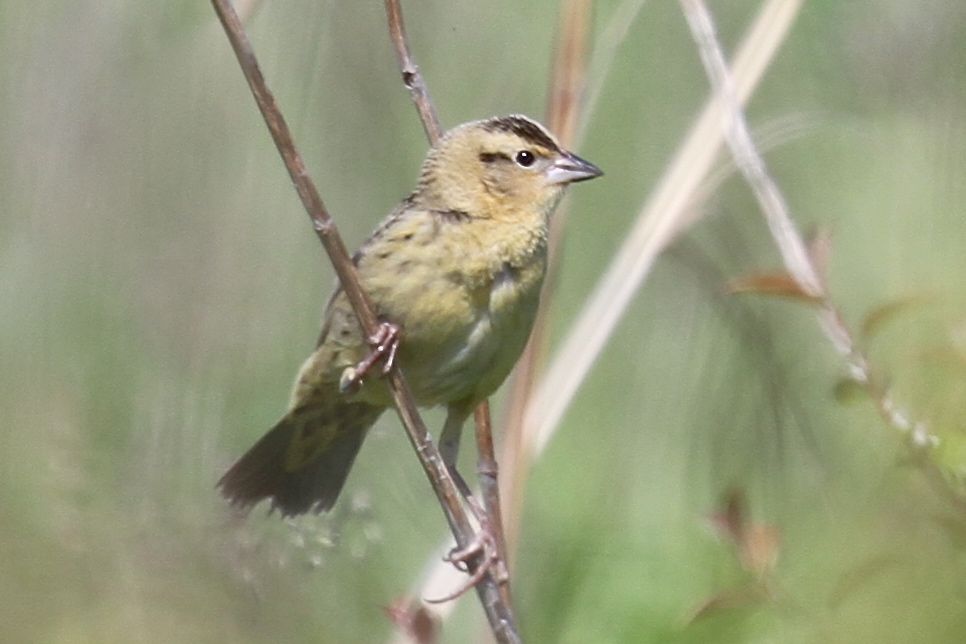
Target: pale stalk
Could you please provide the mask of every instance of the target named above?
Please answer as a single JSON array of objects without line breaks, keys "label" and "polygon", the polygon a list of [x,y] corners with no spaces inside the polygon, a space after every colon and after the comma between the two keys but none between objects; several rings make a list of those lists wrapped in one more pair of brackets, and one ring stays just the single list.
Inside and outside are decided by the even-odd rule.
[{"label": "pale stalk", "polygon": [[919,450],[935,446],[939,438],[930,433],[924,422],[913,420],[875,378],[867,357],[858,347],[851,332],[829,295],[821,274],[808,250],[808,246],[796,227],[787,202],[778,184],[768,172],[766,164],[751,135],[733,78],[716,35],[712,16],[702,0],[679,0],[697,45],[716,98],[725,108],[718,124],[730,149],[736,165],[754,194],[788,274],[796,283],[803,294],[816,302],[820,326],[833,347],[843,358],[850,378],[865,389],[875,403],[880,414],[887,423],[908,436],[913,447]]},{"label": "pale stalk", "polygon": [[[532,459],[537,458],[553,436],[574,395],[662,250],[678,235],[700,217],[700,209],[694,198],[710,171],[724,143],[720,126],[724,107],[718,99],[712,99],[707,103],[651,195],[641,209],[632,228],[554,357],[525,414],[525,422]],[[741,45],[734,64],[736,97],[742,105],[747,101],[787,34],[802,4],[802,0],[770,0],[763,7]]]}]

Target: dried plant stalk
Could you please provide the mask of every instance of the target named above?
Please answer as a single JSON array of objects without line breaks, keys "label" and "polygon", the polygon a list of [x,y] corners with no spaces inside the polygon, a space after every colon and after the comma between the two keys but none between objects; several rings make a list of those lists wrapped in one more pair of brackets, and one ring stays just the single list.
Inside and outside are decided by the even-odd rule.
[{"label": "dried plant stalk", "polygon": [[429,96],[427,88],[421,73],[413,58],[410,50],[401,8],[399,0],[385,0],[390,37],[395,49],[403,83],[409,91],[422,123],[427,137],[431,145],[435,144],[442,135],[442,130],[435,107]]},{"label": "dried plant stalk", "polygon": [[[915,452],[921,452],[938,445],[938,437],[930,433],[925,422],[914,420],[897,402],[886,387],[876,378],[868,358],[857,345],[854,335],[830,297],[820,268],[794,223],[789,207],[777,183],[769,173],[763,158],[753,140],[719,41],[716,36],[713,19],[703,0],[679,0],[695,41],[717,101],[724,107],[722,130],[737,167],[751,189],[767,222],[772,238],[780,252],[788,275],[800,291],[802,299],[812,302],[817,309],[820,326],[833,347],[843,358],[849,377],[865,391],[875,403],[880,415],[887,424],[908,437],[908,442]],[[966,501],[943,485],[951,500],[962,508],[966,508]],[[937,480],[930,461],[927,467],[932,481]]]},{"label": "dried plant stalk", "polygon": [[[509,617],[513,624],[512,608],[507,561],[507,552],[499,490],[498,467],[495,455],[489,404],[485,399],[475,409],[474,418],[482,493],[488,526],[496,541],[497,555],[495,562],[496,572],[488,571],[481,583],[487,586],[496,584],[503,606],[496,606],[500,613]],[[395,49],[403,82],[409,91],[430,145],[436,145],[443,133],[436,109],[430,97],[426,84],[410,50],[399,0],[385,0],[389,33]],[[487,588],[488,599],[492,601],[492,588]]]},{"label": "dried plant stalk", "polygon": [[[297,191],[365,334],[371,335],[375,332],[378,322],[371,304],[361,286],[349,255],[338,231],[306,169],[282,114],[268,88],[241,22],[228,0],[211,0],[227,35],[258,106]],[[455,485],[418,412],[412,395],[401,371],[395,367],[388,375],[389,385],[399,417],[436,494],[459,547],[464,548],[472,542],[474,532]],[[502,599],[497,583],[492,575],[486,575],[476,587],[495,637],[501,642],[520,642],[512,613]],[[471,567],[482,563],[478,557]]]}]

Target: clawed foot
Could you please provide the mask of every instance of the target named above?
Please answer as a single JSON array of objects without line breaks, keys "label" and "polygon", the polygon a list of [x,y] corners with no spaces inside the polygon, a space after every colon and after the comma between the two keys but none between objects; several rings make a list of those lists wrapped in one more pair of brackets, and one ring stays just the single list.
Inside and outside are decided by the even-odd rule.
[{"label": "clawed foot", "polygon": [[[471,575],[462,585],[452,592],[442,597],[430,599],[423,599],[428,603],[443,603],[457,599],[475,586],[488,572],[494,572],[498,584],[509,580],[505,567],[501,565],[495,536],[488,524],[484,523],[474,537],[472,541],[462,548],[455,548],[448,553],[444,560],[454,565],[457,569]],[[476,560],[476,568],[471,574],[471,563]]]},{"label": "clawed foot", "polygon": [[340,384],[340,389],[344,392],[353,392],[359,389],[368,373],[377,363],[382,362],[381,375],[387,375],[395,364],[400,341],[401,331],[400,327],[389,322],[381,322],[374,333],[366,340],[371,348],[370,353],[353,368],[347,369]]}]

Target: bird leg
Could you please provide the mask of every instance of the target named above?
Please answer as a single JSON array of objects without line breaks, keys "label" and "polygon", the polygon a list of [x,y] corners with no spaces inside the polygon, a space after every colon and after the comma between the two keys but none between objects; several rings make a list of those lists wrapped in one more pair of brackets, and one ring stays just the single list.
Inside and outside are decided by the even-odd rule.
[{"label": "bird leg", "polygon": [[[496,581],[506,581],[506,566],[499,566],[499,551],[493,525],[485,510],[473,495],[468,485],[456,467],[462,429],[467,414],[451,406],[440,437],[439,450],[448,471],[479,525],[479,529],[471,541],[462,547],[455,548],[448,553],[444,560],[453,564],[457,569],[470,574],[470,578],[456,590],[441,598],[425,599],[430,603],[440,603],[456,599],[472,588],[489,572],[493,572],[500,578]],[[475,571],[470,569],[475,562]]]},{"label": "bird leg", "polygon": [[340,383],[340,389],[343,393],[357,391],[362,385],[364,380],[368,373],[377,363],[382,362],[382,375],[387,375],[395,364],[401,337],[401,329],[398,325],[382,320],[374,333],[367,338],[370,349],[369,354],[352,368],[347,369]]},{"label": "bird leg", "polygon": [[[480,529],[468,544],[462,548],[454,548],[443,560],[453,564],[457,569],[470,575],[466,581],[453,591],[441,597],[435,598],[424,598],[425,602],[433,604],[443,603],[457,599],[475,586],[492,570],[502,570],[496,565],[499,560],[498,552],[492,530],[487,523],[486,529],[482,523]],[[470,572],[470,561],[476,558],[476,569]],[[506,581],[505,577],[498,580],[498,582]]]},{"label": "bird leg", "polygon": [[458,454],[461,440],[462,429],[468,414],[460,409],[461,405],[450,405],[439,441],[439,452],[446,467],[459,491],[475,516],[480,523],[484,522],[485,512],[482,507],[473,496],[470,487],[457,469]]}]

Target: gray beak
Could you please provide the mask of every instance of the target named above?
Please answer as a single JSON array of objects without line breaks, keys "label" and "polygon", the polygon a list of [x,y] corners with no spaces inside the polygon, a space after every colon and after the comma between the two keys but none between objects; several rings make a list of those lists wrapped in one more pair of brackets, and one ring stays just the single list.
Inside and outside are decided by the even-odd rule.
[{"label": "gray beak", "polygon": [[587,180],[600,176],[604,173],[595,165],[569,152],[564,152],[545,172],[549,184],[564,184]]}]

